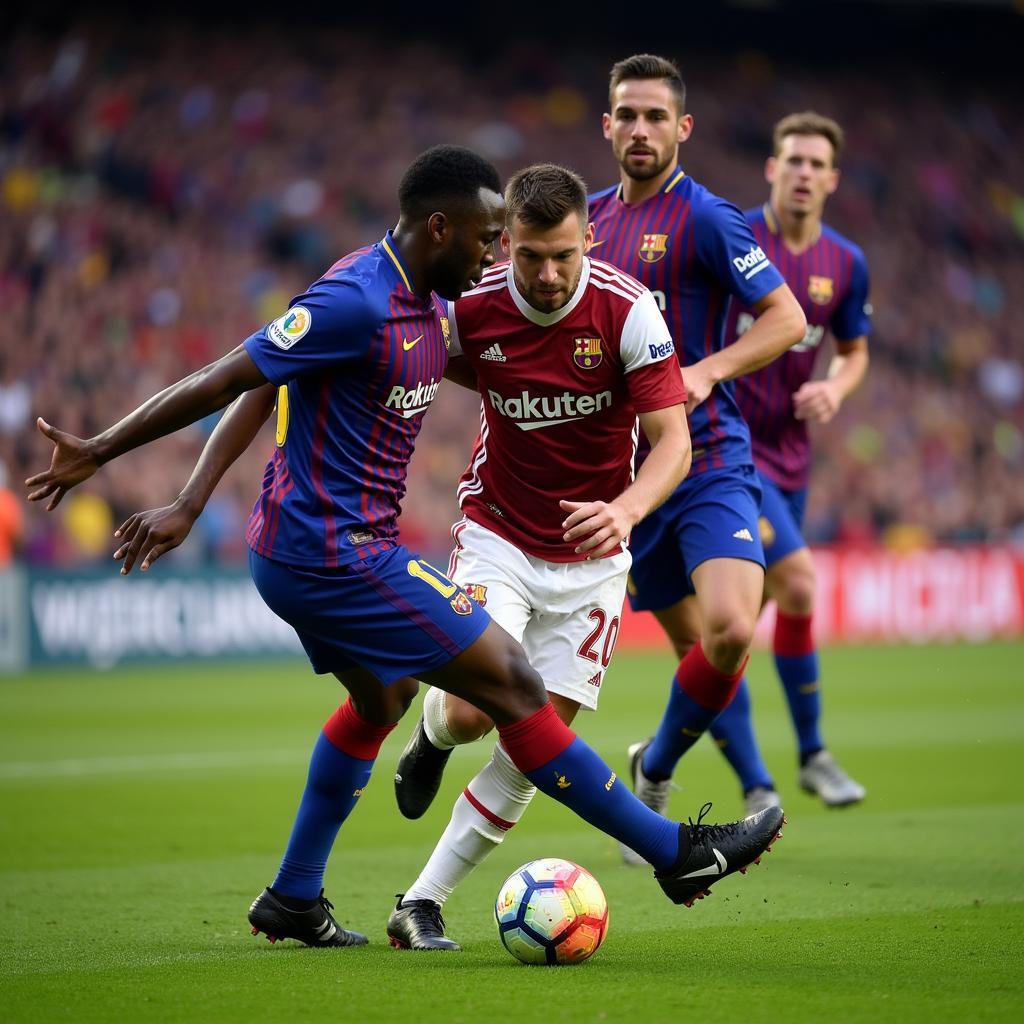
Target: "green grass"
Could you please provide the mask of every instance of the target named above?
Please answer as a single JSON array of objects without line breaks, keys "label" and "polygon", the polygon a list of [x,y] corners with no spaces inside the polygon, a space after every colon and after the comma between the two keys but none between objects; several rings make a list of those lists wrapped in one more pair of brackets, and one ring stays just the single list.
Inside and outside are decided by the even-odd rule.
[{"label": "green grass", "polygon": [[[750,674],[764,751],[785,798],[790,826],[762,869],[718,883],[713,896],[688,911],[668,904],[646,871],[622,867],[614,844],[541,796],[506,842],[453,897],[445,911],[450,933],[466,947],[459,955],[396,953],[385,944],[384,925],[395,893],[410,884],[445,822],[453,797],[485,756],[485,747],[461,748],[450,762],[445,790],[423,821],[407,823],[394,810],[389,774],[415,716],[409,716],[385,745],[374,781],[338,840],[326,883],[344,921],[370,933],[371,946],[354,950],[314,950],[252,938],[244,917],[249,902],[273,876],[303,781],[308,748],[339,693],[299,663],[41,675],[0,680],[0,1007],[4,1021],[474,1021],[946,1021],[1019,1019],[1024,1007],[1024,799],[1020,785],[1024,758],[1024,645],[832,650],[823,653],[829,744],[870,793],[863,807],[829,813],[797,789],[788,719],[766,656],[754,657]],[[520,863],[547,854],[578,860],[601,880],[612,908],[609,938],[594,960],[573,969],[526,968],[511,960],[496,937],[491,908],[501,880]],[[667,657],[618,656],[597,714],[581,717],[579,730],[621,771],[626,744],[650,731],[660,714],[671,664]],[[712,798],[719,821],[741,814],[740,796],[717,750],[704,741],[682,762],[672,810],[684,818]]]}]

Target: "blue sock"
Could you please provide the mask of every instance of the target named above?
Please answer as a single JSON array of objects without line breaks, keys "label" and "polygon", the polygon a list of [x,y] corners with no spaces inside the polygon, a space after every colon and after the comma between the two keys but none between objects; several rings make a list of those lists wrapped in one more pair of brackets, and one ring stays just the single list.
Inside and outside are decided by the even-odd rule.
[{"label": "blue sock", "polygon": [[502,744],[514,763],[538,789],[562,803],[593,825],[632,848],[658,870],[666,870],[679,860],[679,824],[661,816],[644,805],[596,753],[561,722],[549,703],[529,718],[499,729]]},{"label": "blue sock", "polygon": [[642,771],[652,781],[663,781],[670,778],[680,758],[703,734],[731,699],[742,675],[742,667],[734,676],[728,676],[714,668],[707,660],[699,642],[682,659],[672,682],[668,703],[653,740],[643,756]]},{"label": "blue sock", "polygon": [[739,778],[744,793],[758,786],[773,789],[774,783],[761,755],[753,727],[749,689],[747,682],[743,678],[732,701],[719,715],[710,728],[710,733]]},{"label": "blue sock", "polygon": [[369,780],[380,744],[394,726],[376,726],[360,718],[349,700],[326,723],[313,749],[306,784],[283,860],[272,887],[276,893],[299,899],[315,900],[322,889],[327,860],[341,826],[352,810]]},{"label": "blue sock", "polygon": [[797,734],[801,760],[825,747],[820,732],[821,703],[820,690],[818,683],[819,671],[817,651],[807,654],[792,656],[775,654],[775,664],[786,694],[792,721]]}]

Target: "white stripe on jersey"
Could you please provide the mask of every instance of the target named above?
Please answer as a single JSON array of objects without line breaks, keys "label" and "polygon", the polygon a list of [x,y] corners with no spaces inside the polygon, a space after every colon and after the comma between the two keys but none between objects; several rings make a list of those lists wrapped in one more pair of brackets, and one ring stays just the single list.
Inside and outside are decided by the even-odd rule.
[{"label": "white stripe on jersey", "polygon": [[483,484],[480,479],[479,472],[480,467],[486,462],[488,453],[486,443],[489,432],[484,410],[483,398],[481,399],[480,414],[480,448],[467,470],[470,475],[468,479],[460,483],[457,489],[457,499],[461,508],[464,499],[471,495],[480,493],[483,489]]},{"label": "white stripe on jersey", "polygon": [[469,520],[464,517],[453,525],[451,532],[453,540],[453,549],[450,556],[447,573],[450,580],[453,577],[457,569],[459,555],[464,548],[460,540],[460,535],[468,524]]},{"label": "white stripe on jersey", "polygon": [[628,292],[616,284],[609,282],[605,282],[592,275],[590,283],[596,288],[609,291],[633,303],[634,303],[640,298],[640,294],[636,294]]},{"label": "white stripe on jersey", "polygon": [[627,290],[635,291],[637,298],[647,288],[640,282],[616,268],[602,261],[591,260],[591,273],[605,281],[613,281]]}]

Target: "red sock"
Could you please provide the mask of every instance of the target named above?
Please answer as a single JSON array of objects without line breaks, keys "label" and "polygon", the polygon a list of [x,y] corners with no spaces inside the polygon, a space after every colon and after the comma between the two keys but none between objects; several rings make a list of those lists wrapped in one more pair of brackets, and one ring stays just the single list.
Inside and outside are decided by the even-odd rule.
[{"label": "red sock", "polygon": [[534,770],[552,760],[568,748],[576,738],[575,733],[561,721],[552,703],[548,702],[539,710],[523,719],[506,726],[497,726],[502,745],[517,768],[525,774]]},{"label": "red sock", "polygon": [[385,738],[395,728],[394,724],[379,726],[366,721],[355,710],[351,697],[326,721],[322,731],[324,735],[332,745],[349,756],[361,760],[375,760]]},{"label": "red sock", "polygon": [[812,627],[812,615],[797,615],[784,613],[780,611],[777,615],[773,641],[773,652],[784,657],[797,657],[813,653],[815,648]]},{"label": "red sock", "polygon": [[680,662],[675,678],[676,684],[695,703],[708,710],[719,711],[728,706],[736,692],[748,661],[746,656],[735,674],[725,674],[716,669],[707,659],[700,642],[697,642]]}]

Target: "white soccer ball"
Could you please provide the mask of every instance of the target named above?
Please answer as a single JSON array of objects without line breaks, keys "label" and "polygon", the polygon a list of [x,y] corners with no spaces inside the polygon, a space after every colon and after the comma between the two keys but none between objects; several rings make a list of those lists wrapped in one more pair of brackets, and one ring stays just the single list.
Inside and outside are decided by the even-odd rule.
[{"label": "white soccer ball", "polygon": [[594,877],[582,867],[566,860],[547,858],[527,863],[514,872],[501,887],[495,906],[495,915],[501,940],[511,954],[525,963],[550,965],[580,963],[594,954],[608,931],[609,911],[603,891]]}]

